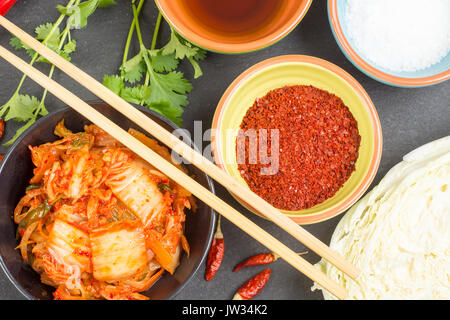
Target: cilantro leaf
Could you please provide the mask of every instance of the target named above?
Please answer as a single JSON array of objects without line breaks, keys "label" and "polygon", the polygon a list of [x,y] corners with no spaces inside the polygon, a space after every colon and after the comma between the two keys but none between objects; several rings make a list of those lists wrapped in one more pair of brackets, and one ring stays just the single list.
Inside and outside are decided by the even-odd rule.
[{"label": "cilantro leaf", "polygon": [[[56,21],[55,24],[47,23],[40,25],[35,28],[35,38],[43,43],[52,50],[56,52],[67,60],[71,59],[70,55],[76,50],[76,41],[71,39],[70,34],[70,29],[76,28],[80,29],[86,26],[88,17],[98,8],[103,8],[117,3],[115,0],[78,0],[75,5],[64,7],[58,4],[57,8],[60,12],[68,17],[66,21],[67,26],[61,34],[60,27],[64,20],[64,16]],[[0,106],[0,118],[7,120],[14,120],[22,122],[26,122],[16,133],[12,139],[4,145],[10,145],[30,126],[35,122],[38,117],[49,114],[44,104],[46,94],[44,92],[41,102],[33,96],[19,94],[22,87],[23,81],[21,81],[12,97],[2,106]],[[49,62],[38,54],[15,36],[10,39],[10,44],[14,49],[19,50],[24,49],[30,57],[34,58],[36,62]],[[67,35],[69,40],[66,40]],[[53,75],[49,74],[50,78]]]},{"label": "cilantro leaf", "polygon": [[35,53],[35,51],[28,46],[19,39],[16,37],[12,37],[9,42],[12,47],[17,50],[24,49],[25,49],[27,54],[31,57],[33,57]]},{"label": "cilantro leaf", "polygon": [[148,99],[150,95],[150,89],[148,86],[144,85],[138,85],[134,87],[124,87],[121,92],[121,97],[126,101],[140,105],[142,105],[142,101],[144,101]]},{"label": "cilantro leaf", "polygon": [[35,30],[37,40],[43,41],[47,39],[45,42],[47,46],[48,47],[53,50],[55,50],[58,48],[60,35],[60,31],[59,27],[56,27],[52,33],[53,25],[54,24],[49,23],[38,26]]},{"label": "cilantro leaf", "polygon": [[162,102],[169,102],[172,107],[179,108],[188,104],[187,98],[185,94],[192,90],[192,86],[189,81],[184,78],[182,72],[171,72],[167,74],[162,74],[154,72],[151,72],[150,75],[151,93],[146,102],[151,105],[155,103],[158,104]]},{"label": "cilantro leaf", "polygon": [[[48,23],[40,25],[39,26],[35,28],[36,38],[37,39],[42,41],[43,40],[49,35],[53,27],[53,24],[51,23]],[[58,29],[59,31],[59,26]],[[58,33],[59,35],[59,32]]]},{"label": "cilantro leaf", "polygon": [[76,40],[73,40],[72,38],[72,40],[68,42],[64,45],[63,50],[64,54],[69,55],[72,53],[76,50]]},{"label": "cilantro leaf", "polygon": [[121,90],[124,88],[124,84],[122,79],[119,76],[115,75],[105,75],[103,81],[103,85],[105,86],[118,95],[120,95]]},{"label": "cilantro leaf", "polygon": [[198,51],[197,52],[193,57],[195,60],[200,61],[204,60],[206,57],[206,51],[204,49],[198,48]]},{"label": "cilantro leaf", "polygon": [[176,59],[176,58],[174,53],[166,55],[162,54],[160,50],[155,50],[158,52],[154,53],[150,51],[149,51],[153,68],[156,72],[168,72],[173,71],[178,67],[179,61],[180,60]]},{"label": "cilantro leaf", "polygon": [[[71,59],[70,54],[75,51],[76,47],[76,41],[72,39],[72,40],[66,43],[62,49],[59,49],[59,43],[58,46],[53,50],[65,59],[69,61],[71,61]],[[53,64],[45,58],[41,56],[39,56],[39,58],[35,61],[40,62],[45,62],[43,63]]]},{"label": "cilantro leaf", "polygon": [[23,122],[27,123],[17,130],[13,138],[4,144],[5,146],[9,146],[27,129],[36,121],[38,115],[44,116],[48,114],[42,100],[41,103],[36,97],[27,95],[23,95],[16,93],[11,98],[7,103],[0,108],[0,118],[4,117],[5,121],[13,119],[17,121]]},{"label": "cilantro leaf", "polygon": [[177,34],[172,29],[171,37],[169,41],[161,50],[164,55],[168,55],[174,53],[176,58],[181,60],[187,57],[191,57],[195,56],[198,52],[199,49],[197,47],[193,47],[189,42],[182,42]]},{"label": "cilantro leaf", "polygon": [[178,107],[174,107],[169,104],[170,103],[164,102],[160,102],[162,103],[154,103],[146,106],[150,109],[157,112],[162,115],[164,116],[179,126],[183,125],[182,124],[182,119],[181,117],[183,113],[183,109]]},{"label": "cilantro leaf", "polygon": [[183,94],[187,93],[191,91],[193,87],[187,79],[183,78],[183,73],[179,72],[171,72],[167,74],[157,74],[157,78],[159,78],[159,82],[161,86],[166,86],[172,90],[172,91],[177,92]]},{"label": "cilantro leaf", "polygon": [[[59,49],[60,43],[60,39],[61,35],[59,27],[55,27],[53,30],[53,24],[47,23],[39,26],[35,28],[36,39],[44,43],[47,47],[56,52],[62,56],[66,59],[70,61],[69,55],[75,50],[76,46],[75,40],[72,40],[67,43],[62,50]],[[10,40],[10,45],[14,47],[17,50],[21,49],[25,49],[30,57],[34,56],[36,52],[16,37],[12,37]],[[41,62],[50,63],[49,61],[41,56],[39,56],[36,62]]]},{"label": "cilantro leaf", "polygon": [[198,63],[193,57],[189,57],[188,59],[193,67],[194,69],[194,78],[196,79],[202,76],[203,74],[201,68]]},{"label": "cilantro leaf", "polygon": [[76,41],[72,39],[71,41],[67,42],[64,46],[62,50],[58,50],[57,52],[64,58],[69,61],[71,60],[70,54],[74,52],[76,49]]},{"label": "cilantro leaf", "polygon": [[[138,54],[125,62],[120,66],[121,76],[113,75],[114,76],[104,75],[103,84],[128,102],[147,107],[163,115],[180,126],[182,122],[183,107],[188,105],[187,95],[192,89],[191,83],[184,77],[183,73],[175,71],[178,67],[181,60],[187,59],[191,64],[194,70],[195,79],[203,74],[198,62],[206,57],[206,51],[197,47],[180,36],[172,29],[168,43],[160,49],[154,49],[155,45],[154,40],[150,51],[146,48],[143,42],[138,19],[138,10],[133,0],[132,4],[134,17],[133,23],[135,24],[140,46],[140,50]],[[133,34],[131,31],[128,35],[126,49],[123,55],[127,56]],[[154,32],[153,39],[157,39],[161,15],[159,15],[157,25]],[[125,86],[125,80],[127,83],[144,82],[133,86]],[[145,81],[142,80],[145,73]]]},{"label": "cilantro leaf", "polygon": [[141,80],[143,75],[143,72],[145,72],[146,68],[144,60],[143,61],[142,51],[134,57],[132,58],[122,65],[121,69],[125,80],[132,84],[136,82]]},{"label": "cilantro leaf", "polygon": [[39,109],[40,105],[40,101],[34,96],[15,94],[7,103],[0,108],[0,117],[4,116],[4,120],[7,121],[13,119],[17,121],[26,121],[31,118],[35,117],[35,111]]},{"label": "cilantro leaf", "polygon": [[115,5],[118,4],[114,1],[116,0],[98,0],[98,6],[99,8],[103,8],[111,5]]},{"label": "cilantro leaf", "polygon": [[23,48],[23,42],[19,39],[16,37],[12,37],[9,42],[9,43],[15,50],[19,50]]},{"label": "cilantro leaf", "polygon": [[30,118],[27,123],[18,129],[15,134],[10,140],[5,143],[4,142],[4,146],[8,146],[12,145],[15,140],[32,125],[36,120],[36,118]]},{"label": "cilantro leaf", "polygon": [[74,5],[68,8],[58,5],[57,6],[58,11],[70,17],[67,22],[71,29],[80,29],[84,28],[87,24],[87,20],[90,15],[95,11],[98,5],[99,0],[88,0],[76,5]]},{"label": "cilantro leaf", "polygon": [[176,59],[180,59],[181,60],[187,58],[193,67],[194,69],[194,78],[198,78],[203,74],[201,69],[197,61],[205,59],[206,55],[206,51],[202,49],[197,47],[188,41],[182,38],[172,29],[170,41],[160,50],[163,56],[168,55],[174,54]]}]

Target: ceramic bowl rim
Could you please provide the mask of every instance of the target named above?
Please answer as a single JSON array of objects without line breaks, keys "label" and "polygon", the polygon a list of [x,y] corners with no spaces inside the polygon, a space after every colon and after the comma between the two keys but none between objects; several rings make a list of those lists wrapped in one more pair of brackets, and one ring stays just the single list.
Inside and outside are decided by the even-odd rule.
[{"label": "ceramic bowl rim", "polygon": [[188,33],[178,25],[176,21],[167,12],[161,2],[167,0],[155,0],[156,5],[167,22],[185,39],[191,42],[197,46],[206,50],[218,53],[227,54],[239,54],[248,53],[261,50],[274,44],[281,40],[294,30],[303,19],[311,6],[313,0],[303,0],[306,4],[297,10],[296,14],[291,17],[277,32],[274,32],[260,39],[245,43],[224,43],[207,39],[202,36],[195,33]]},{"label": "ceramic bowl rim", "polygon": [[334,37],[339,47],[350,62],[366,75],[378,81],[388,85],[407,88],[431,86],[448,80],[450,77],[450,69],[431,76],[414,78],[409,78],[392,75],[378,69],[370,64],[359,55],[353,48],[347,39],[341,26],[339,19],[337,7],[337,0],[328,0],[328,14],[330,26]]},{"label": "ceramic bowl rim", "polygon": [[[374,104],[365,90],[353,77],[337,65],[322,59],[310,56],[302,55],[284,55],[261,61],[246,70],[235,79],[226,90],[218,104],[213,118],[212,127],[213,132],[220,132],[222,123],[222,117],[229,102],[237,89],[255,74],[267,68],[286,63],[304,63],[326,69],[345,81],[361,99],[369,115],[373,129],[374,141],[374,149],[369,164],[367,173],[350,194],[346,196],[342,203],[331,210],[325,209],[319,212],[302,216],[285,214],[298,224],[311,224],[324,221],[332,218],[340,214],[346,210],[358,200],[368,189],[378,170],[381,159],[383,138],[380,120]],[[213,156],[216,163],[222,170],[226,170],[222,163],[219,141],[215,135],[213,135],[211,141]],[[248,209],[252,211],[249,205],[231,193],[238,201]]]},{"label": "ceramic bowl rim", "polygon": [[[208,208],[211,212],[211,221],[207,237],[207,242],[205,247],[198,262],[194,267],[192,272],[179,287],[166,298],[166,300],[170,300],[176,297],[192,279],[199,270],[201,266],[204,262],[209,250],[214,235],[217,218],[217,213],[212,208]],[[54,117],[72,109],[65,104],[63,107],[39,119],[24,132],[9,148],[0,164],[0,173],[1,173],[5,164],[9,159],[10,155],[14,153],[16,148],[27,135],[33,130],[38,127],[50,117]],[[8,267],[7,267],[2,255],[0,255],[0,267],[13,285],[23,296],[29,300],[36,300],[36,298],[27,291],[11,274]],[[156,112],[138,105],[132,105],[141,111],[160,120],[175,129],[179,128],[175,123]],[[211,192],[215,194],[214,184],[211,178],[205,174],[205,178],[208,184],[208,187]],[[107,104],[102,101],[96,100],[85,101],[90,105]],[[190,143],[197,150],[198,149],[189,137],[184,137],[186,143]]]}]

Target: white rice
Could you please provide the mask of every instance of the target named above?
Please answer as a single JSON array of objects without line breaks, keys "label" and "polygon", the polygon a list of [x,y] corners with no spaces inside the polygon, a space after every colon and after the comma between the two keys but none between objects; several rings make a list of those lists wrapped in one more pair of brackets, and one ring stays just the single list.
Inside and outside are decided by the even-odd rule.
[{"label": "white rice", "polygon": [[357,52],[363,57],[377,66],[397,72],[412,72],[428,68],[442,60],[450,52],[450,0],[348,0],[345,10],[345,23],[348,31],[348,35],[351,39]]}]

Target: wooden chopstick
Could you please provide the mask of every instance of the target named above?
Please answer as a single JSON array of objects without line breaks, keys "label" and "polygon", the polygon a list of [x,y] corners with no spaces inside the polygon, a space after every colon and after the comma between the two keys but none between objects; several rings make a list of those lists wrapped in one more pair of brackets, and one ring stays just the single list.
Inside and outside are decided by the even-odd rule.
[{"label": "wooden chopstick", "polygon": [[0,45],[0,56],[9,62],[25,74],[89,120],[100,127],[124,145],[179,184],[191,192],[201,200],[216,210],[226,218],[261,243],[281,257],[295,268],[304,274],[340,299],[346,299],[347,293],[345,289],[298,255],[225,202],[216,196],[207,189],[146,146],[99,112],[62,86],[16,56]]},{"label": "wooden chopstick", "polygon": [[281,213],[250,190],[242,185],[189,146],[182,142],[176,137],[121,98],[98,82],[93,78],[45,46],[9,21],[0,15],[0,24],[63,71],[89,90],[116,109],[160,141],[179,154],[210,176],[229,190],[232,190],[248,201],[257,211],[264,215],[329,262],[333,264],[339,269],[354,279],[359,275],[359,270],[353,265],[308,232],[296,224],[290,219]]},{"label": "wooden chopstick", "polygon": [[200,154],[145,115],[90,76],[36,40],[4,17],[0,15],[0,24],[37,52],[43,56],[76,81],[113,107],[167,146],[190,162],[226,188],[236,193],[260,213],[268,218],[320,256],[354,279],[358,277],[359,271],[356,267],[315,237],[247,188],[243,186],[236,180]]},{"label": "wooden chopstick", "polygon": [[0,24],[30,47],[43,56],[76,81],[113,107],[167,146],[190,162],[226,188],[237,194],[252,206],[256,211],[265,216],[323,258],[354,279],[358,277],[359,271],[356,267],[311,234],[254,193],[200,154],[159,125],[154,121],[80,69],[75,66],[36,40],[4,17],[0,15]]}]

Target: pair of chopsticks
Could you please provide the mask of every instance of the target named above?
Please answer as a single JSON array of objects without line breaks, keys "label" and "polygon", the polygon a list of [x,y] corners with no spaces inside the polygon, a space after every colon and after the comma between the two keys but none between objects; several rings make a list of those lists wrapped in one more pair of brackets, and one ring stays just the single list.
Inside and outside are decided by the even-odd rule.
[{"label": "pair of chopsticks", "polygon": [[[312,250],[352,278],[356,280],[360,271],[353,265],[318,239],[241,184],[199,153],[173,135],[130,104],[121,98],[90,76],[48,48],[5,18],[0,15],[0,25],[9,31],[76,81],[113,107],[161,142],[190,162],[226,188],[231,190],[252,205],[254,209],[265,216]],[[89,120],[101,128],[138,155],[182,186],[262,244],[275,253],[298,270],[340,299],[345,299],[347,295],[346,290],[297,254],[218,197],[180,170],[154,152],[106,117],[68,90],[19,58],[0,45],[0,56]]]}]

